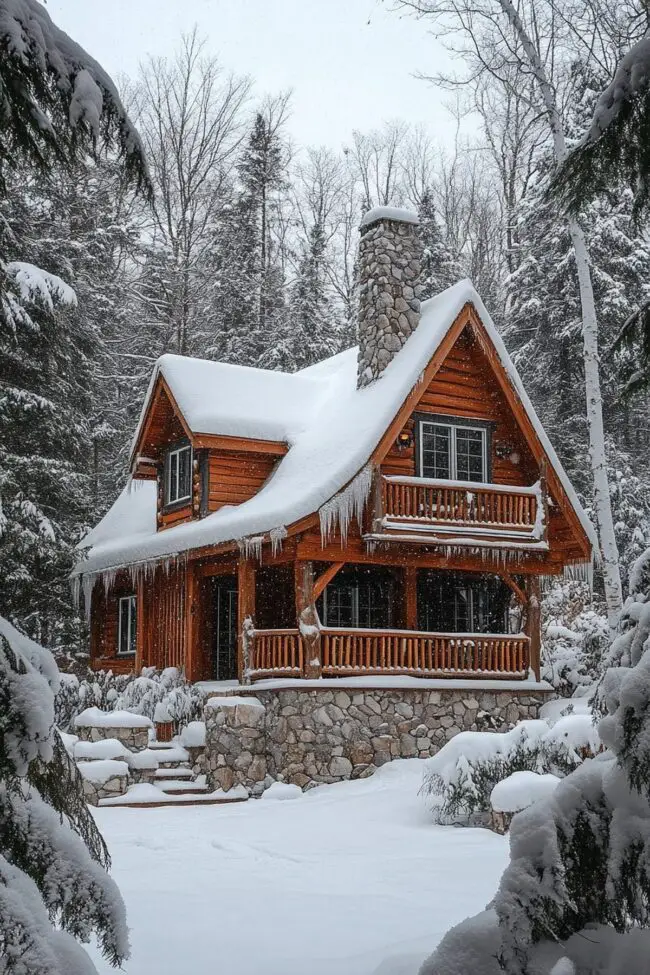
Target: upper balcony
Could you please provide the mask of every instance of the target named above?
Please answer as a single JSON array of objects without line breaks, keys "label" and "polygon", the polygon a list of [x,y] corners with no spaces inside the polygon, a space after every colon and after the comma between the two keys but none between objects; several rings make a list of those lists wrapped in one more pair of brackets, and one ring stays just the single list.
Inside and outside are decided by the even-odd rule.
[{"label": "upper balcony", "polygon": [[546,548],[547,523],[544,484],[541,480],[529,487],[447,480],[419,477],[378,475],[372,500],[371,523],[365,537],[386,540],[426,541],[430,537],[449,538],[450,545],[467,539],[483,546],[507,544],[511,548]]}]

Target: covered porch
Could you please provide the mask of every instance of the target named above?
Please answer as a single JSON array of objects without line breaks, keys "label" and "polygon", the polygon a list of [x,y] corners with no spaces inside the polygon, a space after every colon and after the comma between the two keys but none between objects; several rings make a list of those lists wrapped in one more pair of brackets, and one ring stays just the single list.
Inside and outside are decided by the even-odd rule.
[{"label": "covered porch", "polygon": [[[271,678],[304,678],[368,676],[399,676],[525,679],[531,670],[539,674],[539,584],[536,576],[515,579],[507,573],[456,571],[420,568],[412,564],[393,566],[346,563],[295,562],[287,565],[258,567],[248,560],[240,562],[236,578],[215,577],[214,581],[211,642],[212,680],[237,677],[243,684]],[[224,586],[231,594],[224,601]]]}]

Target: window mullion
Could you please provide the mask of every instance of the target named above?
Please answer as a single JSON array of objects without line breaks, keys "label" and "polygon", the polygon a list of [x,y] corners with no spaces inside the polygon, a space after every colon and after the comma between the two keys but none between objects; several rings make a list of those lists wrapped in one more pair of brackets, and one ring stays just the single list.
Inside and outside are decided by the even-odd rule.
[{"label": "window mullion", "polygon": [[450,480],[457,480],[457,453],[456,432],[456,428],[454,424],[450,424],[449,428],[450,434],[449,438],[450,450]]}]

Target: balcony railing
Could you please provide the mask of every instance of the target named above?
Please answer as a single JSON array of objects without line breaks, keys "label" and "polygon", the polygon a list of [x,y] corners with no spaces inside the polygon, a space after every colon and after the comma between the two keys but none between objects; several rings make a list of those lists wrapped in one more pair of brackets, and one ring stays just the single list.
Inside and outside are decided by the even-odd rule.
[{"label": "balcony railing", "polygon": [[[530,664],[530,641],[526,635],[439,633],[399,630],[322,628],[320,639],[322,676],[328,677],[387,675],[406,675],[424,677],[449,677],[507,679],[526,678]],[[253,633],[248,676],[252,681],[272,677],[301,677],[303,673],[303,648],[301,634],[297,630],[258,630]]]},{"label": "balcony railing", "polygon": [[446,534],[468,532],[472,535],[502,537],[518,540],[542,541],[545,533],[544,501],[541,481],[530,487],[515,487],[503,485],[453,481],[414,477],[384,476],[379,479],[373,514],[372,531],[421,531],[432,530]]},{"label": "balcony railing", "polygon": [[298,629],[274,629],[270,630],[257,630],[250,634],[250,646],[248,666],[251,679],[259,679],[273,677],[301,677],[303,673],[303,642]]}]

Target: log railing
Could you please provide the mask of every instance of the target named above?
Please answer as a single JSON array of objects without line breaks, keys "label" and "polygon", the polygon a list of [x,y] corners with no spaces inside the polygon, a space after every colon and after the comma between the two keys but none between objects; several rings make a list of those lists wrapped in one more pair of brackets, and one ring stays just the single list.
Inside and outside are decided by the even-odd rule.
[{"label": "log railing", "polygon": [[440,527],[521,533],[527,537],[542,538],[543,522],[538,516],[538,508],[542,501],[541,483],[528,487],[517,487],[454,482],[415,477],[381,476],[380,511],[375,512],[375,524],[379,521],[382,527],[412,527],[418,523]]},{"label": "log railing", "polygon": [[302,677],[304,664],[303,653],[303,641],[298,629],[254,630],[250,637],[250,643],[249,670],[251,679],[260,679],[266,677]]},{"label": "log railing", "polygon": [[[383,675],[405,675],[425,677],[522,678],[527,676],[530,664],[530,641],[526,635],[435,633],[401,630],[348,629],[322,628],[320,632],[321,672],[324,677]],[[253,681],[265,678],[304,676],[304,650],[302,637],[297,629],[254,630],[251,641],[248,677]]]},{"label": "log railing", "polygon": [[322,672],[324,676],[345,676],[379,674],[399,674],[436,677],[443,676],[510,678],[527,676],[529,666],[529,638],[524,635],[447,634],[407,631],[340,629],[321,630]]}]

